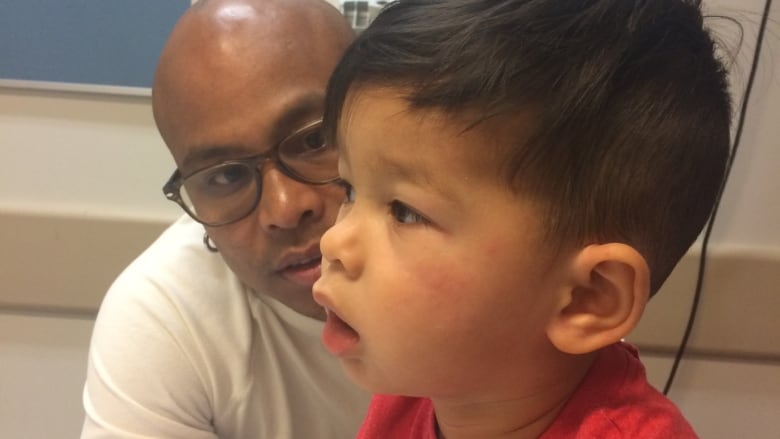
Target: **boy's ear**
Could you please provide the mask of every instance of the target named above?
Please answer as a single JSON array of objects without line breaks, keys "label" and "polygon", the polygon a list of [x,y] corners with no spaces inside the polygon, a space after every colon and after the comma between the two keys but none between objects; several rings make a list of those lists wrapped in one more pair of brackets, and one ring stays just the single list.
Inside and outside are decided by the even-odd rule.
[{"label": "boy's ear", "polygon": [[579,251],[571,261],[568,273],[569,281],[562,292],[558,306],[546,329],[549,339],[560,351],[571,354],[582,354],[592,352],[620,340],[632,330],[639,321],[649,297],[650,284],[649,269],[645,260],[633,247],[621,243],[592,244]]}]

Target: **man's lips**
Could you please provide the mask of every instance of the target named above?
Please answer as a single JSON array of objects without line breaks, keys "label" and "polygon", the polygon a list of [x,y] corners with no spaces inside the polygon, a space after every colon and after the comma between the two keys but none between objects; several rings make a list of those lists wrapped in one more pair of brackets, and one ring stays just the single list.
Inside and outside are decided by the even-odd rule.
[{"label": "man's lips", "polygon": [[283,257],[277,265],[277,271],[281,276],[290,281],[301,285],[310,286],[320,277],[321,271],[320,265],[321,261],[321,256],[318,243],[311,246],[304,251],[290,252]]},{"label": "man's lips", "polygon": [[309,263],[316,259],[318,262],[321,258],[321,253],[319,247],[319,242],[314,242],[306,247],[297,249],[291,249],[284,254],[275,265],[277,271],[282,271],[289,268]]}]

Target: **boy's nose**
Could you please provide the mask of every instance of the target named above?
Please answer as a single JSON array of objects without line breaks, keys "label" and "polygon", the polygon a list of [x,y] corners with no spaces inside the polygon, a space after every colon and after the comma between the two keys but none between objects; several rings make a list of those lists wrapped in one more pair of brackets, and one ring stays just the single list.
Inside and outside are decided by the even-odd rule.
[{"label": "boy's nose", "polygon": [[327,262],[328,270],[343,272],[347,277],[354,278],[358,276],[362,268],[358,224],[350,214],[346,214],[342,210],[336,223],[323,234],[320,243],[323,261]]}]

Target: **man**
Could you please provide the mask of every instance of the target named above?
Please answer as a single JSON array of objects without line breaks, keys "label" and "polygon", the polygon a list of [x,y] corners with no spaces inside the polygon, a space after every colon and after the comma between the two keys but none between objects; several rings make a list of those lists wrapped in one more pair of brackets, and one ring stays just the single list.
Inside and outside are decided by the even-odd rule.
[{"label": "man", "polygon": [[353,34],[337,10],[321,0],[217,0],[197,2],[177,23],[161,56],[153,87],[153,109],[156,123],[178,166],[164,190],[188,212],[121,274],[104,298],[93,332],[84,397],[86,417],[81,437],[232,438],[353,438],[369,398],[343,377],[339,365],[325,351],[319,339],[324,311],[312,301],[311,286],[320,274],[319,236],[334,222],[344,191],[332,182],[337,176],[335,149],[323,144],[319,126],[328,77]]}]

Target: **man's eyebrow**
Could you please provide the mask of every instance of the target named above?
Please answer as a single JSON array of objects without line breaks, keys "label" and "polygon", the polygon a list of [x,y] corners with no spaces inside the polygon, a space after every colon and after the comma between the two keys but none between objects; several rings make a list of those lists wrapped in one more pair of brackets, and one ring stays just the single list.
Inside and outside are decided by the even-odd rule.
[{"label": "man's eyebrow", "polygon": [[182,163],[182,175],[187,175],[203,168],[227,160],[241,158],[249,156],[254,153],[245,147],[234,145],[214,145],[210,146],[196,148],[186,155]]},{"label": "man's eyebrow", "polygon": [[325,97],[323,91],[316,91],[312,90],[300,94],[296,96],[287,103],[277,118],[273,123],[272,135],[279,141],[301,126],[301,125],[321,118],[324,108],[324,103]]},{"label": "man's eyebrow", "polygon": [[[294,97],[280,113],[279,117],[273,122],[268,142],[263,151],[272,147],[276,142],[280,141],[302,125],[308,122],[321,118],[324,104],[324,94],[320,91],[307,91]],[[210,145],[196,147],[182,160],[182,174],[190,173],[222,161],[255,155],[261,152],[252,149],[252,145]]]}]

